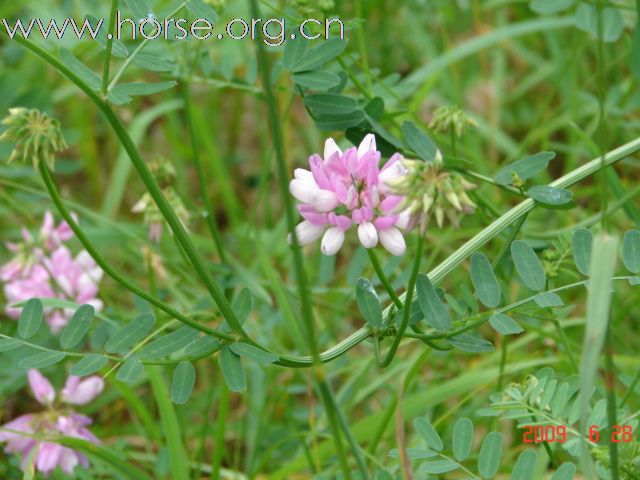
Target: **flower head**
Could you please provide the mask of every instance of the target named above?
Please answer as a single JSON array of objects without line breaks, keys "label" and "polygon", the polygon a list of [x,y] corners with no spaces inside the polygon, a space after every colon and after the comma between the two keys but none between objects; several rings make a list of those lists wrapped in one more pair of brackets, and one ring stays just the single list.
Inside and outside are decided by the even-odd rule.
[{"label": "flower head", "polygon": [[429,128],[437,132],[441,132],[453,130],[458,137],[461,137],[467,128],[477,126],[477,122],[466,114],[463,110],[456,106],[444,106],[439,108],[435,111],[434,116],[429,125]]},{"label": "flower head", "polygon": [[346,231],[356,224],[360,243],[366,248],[373,248],[380,242],[392,255],[402,255],[406,248],[403,236],[398,228],[406,225],[406,220],[395,211],[404,198],[391,193],[381,178],[393,179],[398,174],[396,163],[400,157],[394,156],[380,170],[379,166],[381,155],[377,149],[374,135],[370,134],[364,138],[359,146],[342,151],[332,138],[326,141],[323,158],[316,153],[309,158],[310,170],[297,168],[289,187],[291,194],[302,203],[297,208],[304,219],[294,231],[300,245],[306,245],[322,237],[321,250],[325,255],[335,255],[344,243]]},{"label": "flower head", "polygon": [[88,467],[88,459],[82,454],[72,449],[47,440],[47,438],[64,436],[78,438],[98,444],[99,440],[86,428],[93,422],[90,418],[72,411],[67,405],[83,405],[91,401],[102,392],[104,385],[103,379],[97,375],[83,379],[73,376],[69,377],[62,392],[61,403],[55,404],[56,393],[49,380],[37,370],[31,369],[28,373],[29,384],[35,399],[48,409],[44,411],[23,415],[3,425],[0,434],[0,442],[6,442],[5,452],[21,456],[21,469],[26,470],[30,462],[34,462],[35,469],[47,475],[59,466],[64,473],[71,474],[77,465]]},{"label": "flower head", "polygon": [[[8,243],[7,248],[14,254],[14,258],[0,267],[0,280],[5,283],[3,288],[7,303],[6,311],[10,317],[18,319],[21,309],[10,306],[32,298],[59,298],[83,304],[91,304],[99,311],[103,304],[97,297],[99,284],[103,273],[86,251],[82,251],[74,257],[69,249],[65,246],[65,242],[71,239],[73,234],[68,224],[63,222],[56,226],[53,216],[50,212],[46,212],[43,224],[37,237],[33,237],[29,231],[22,228],[22,243]],[[46,310],[48,323],[54,332],[59,332],[73,315],[73,309],[50,309]]]},{"label": "flower head", "polygon": [[442,227],[446,216],[452,224],[457,226],[459,221],[458,215],[473,213],[476,207],[466,192],[476,186],[468,182],[458,173],[445,171],[441,162],[426,162],[419,160],[411,160],[400,157],[399,162],[405,172],[384,181],[390,192],[403,196],[403,200],[398,206],[398,210],[409,217],[409,228],[419,224],[421,235],[425,232],[432,214],[436,217],[437,226]]},{"label": "flower head", "polygon": [[59,121],[36,109],[14,108],[9,109],[9,115],[3,119],[2,124],[8,126],[7,130],[0,136],[0,141],[6,140],[15,142],[15,147],[8,161],[10,163],[16,159],[33,162],[33,166],[37,169],[40,161],[45,162],[50,169],[54,170],[55,156],[56,152],[63,150],[67,147],[62,134]]}]

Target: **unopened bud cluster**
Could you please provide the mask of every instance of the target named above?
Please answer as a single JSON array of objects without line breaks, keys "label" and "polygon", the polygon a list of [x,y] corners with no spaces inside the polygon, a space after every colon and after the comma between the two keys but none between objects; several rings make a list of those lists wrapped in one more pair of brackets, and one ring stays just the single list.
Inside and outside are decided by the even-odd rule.
[{"label": "unopened bud cluster", "polygon": [[64,150],[66,146],[59,121],[36,109],[14,108],[9,109],[9,115],[3,119],[1,123],[9,128],[0,136],[0,141],[15,141],[15,146],[8,160],[8,164],[17,159],[24,161],[32,161],[34,168],[38,168],[40,162],[44,162],[50,169],[54,169],[56,152]]},{"label": "unopened bud cluster", "polygon": [[437,132],[443,132],[453,130],[458,137],[462,137],[465,130],[469,127],[473,127],[477,126],[477,122],[470,117],[462,110],[456,106],[446,106],[438,108],[434,113],[434,116],[429,125],[429,128]]},{"label": "unopened bud cluster", "polygon": [[422,235],[425,231],[433,214],[439,227],[443,226],[446,217],[452,225],[459,225],[459,215],[473,213],[476,206],[466,193],[476,187],[455,172],[448,172],[444,170],[441,162],[427,162],[402,158],[401,161],[406,173],[387,182],[388,186],[393,194],[403,196],[404,199],[397,209],[401,211],[408,211],[412,225],[419,224]]}]

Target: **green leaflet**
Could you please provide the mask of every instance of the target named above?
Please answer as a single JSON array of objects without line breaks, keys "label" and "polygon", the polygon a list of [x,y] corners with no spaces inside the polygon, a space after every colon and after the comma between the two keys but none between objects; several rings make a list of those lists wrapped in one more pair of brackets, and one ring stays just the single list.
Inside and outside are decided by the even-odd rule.
[{"label": "green leaflet", "polygon": [[511,244],[511,252],[514,263],[519,276],[525,285],[531,289],[539,291],[545,289],[546,277],[542,264],[533,250],[525,241],[517,240]]},{"label": "green leaflet", "polygon": [[487,308],[496,308],[500,303],[501,294],[499,286],[491,264],[486,256],[482,253],[477,253],[472,254],[471,261],[471,279],[479,299]]},{"label": "green leaflet", "polygon": [[18,322],[18,335],[24,339],[28,339],[37,333],[41,326],[43,321],[43,305],[40,299],[34,298],[27,301],[23,307]]},{"label": "green leaflet", "polygon": [[435,161],[439,153],[438,149],[432,140],[428,136],[428,135],[421,130],[413,123],[409,121],[405,121],[402,126],[403,135],[411,149],[422,159],[426,161]]},{"label": "green leaflet", "polygon": [[140,380],[144,373],[144,367],[137,357],[131,357],[122,364],[117,373],[115,378],[120,381],[124,383],[135,383]]},{"label": "green leaflet", "polygon": [[543,292],[536,295],[533,300],[540,308],[547,308],[558,307],[564,305],[564,303],[560,297],[556,293],[552,292]]},{"label": "green leaflet", "polygon": [[422,438],[426,442],[429,447],[436,451],[441,451],[443,448],[443,443],[440,437],[431,423],[425,418],[418,418],[414,420],[414,427],[416,431]]},{"label": "green leaflet", "polygon": [[333,115],[342,115],[349,114],[359,109],[358,102],[353,98],[337,94],[323,93],[319,93],[306,96],[304,99],[304,103],[307,108],[309,108],[314,116]]},{"label": "green leaflet", "polygon": [[573,195],[571,191],[547,185],[541,185],[532,187],[527,190],[527,195],[536,201],[545,205],[556,206],[564,205],[569,203],[572,201]]},{"label": "green leaflet", "polygon": [[485,436],[478,457],[478,471],[483,478],[492,478],[497,472],[499,468],[502,452],[503,440],[501,432],[491,432]]},{"label": "green leaflet", "polygon": [[295,72],[300,72],[314,70],[318,68],[339,56],[343,52],[347,45],[346,41],[339,39],[332,39],[321,42],[312,48],[308,48],[310,42],[304,41],[287,42],[296,45],[291,47],[289,55],[285,56],[284,67],[290,71]]},{"label": "green leaflet", "polygon": [[424,274],[420,274],[417,279],[416,284],[416,289],[418,302],[424,316],[428,323],[433,327],[441,331],[448,330],[451,326],[451,318],[447,309],[440,299],[428,276]]},{"label": "green leaflet", "polygon": [[13,338],[0,338],[0,352],[5,352],[13,350],[23,345],[24,343],[22,340]]},{"label": "green leaflet", "polygon": [[510,185],[513,183],[513,176],[514,174],[522,180],[526,180],[536,175],[546,169],[550,161],[556,156],[555,152],[548,151],[538,153],[527,157],[507,165],[500,169],[494,176],[494,181],[499,184]]},{"label": "green leaflet", "polygon": [[246,321],[250,314],[253,309],[254,301],[251,292],[248,288],[243,288],[234,300],[232,304],[232,308],[236,315],[239,322],[242,324]]},{"label": "green leaflet", "polygon": [[221,368],[225,382],[231,391],[240,393],[246,390],[246,380],[240,356],[235,353],[228,347],[225,347],[221,350],[219,359]]},{"label": "green leaflet", "polygon": [[551,478],[551,480],[572,480],[576,472],[576,467],[573,463],[569,462],[564,462],[554,473]]},{"label": "green leaflet", "polygon": [[235,354],[249,359],[261,364],[270,364],[280,359],[277,355],[258,348],[246,343],[232,343],[229,347]]},{"label": "green leaflet", "polygon": [[24,368],[34,368],[39,369],[48,367],[58,363],[62,361],[66,356],[64,352],[47,351],[35,354],[21,360],[18,364],[19,367]]},{"label": "green leaflet", "polygon": [[98,354],[92,354],[83,358],[72,367],[71,366],[70,372],[72,375],[81,376],[86,376],[94,373],[98,371],[108,363],[108,359],[104,355]]},{"label": "green leaflet", "polygon": [[528,449],[522,452],[518,457],[511,473],[511,480],[533,480],[533,475],[535,472],[534,468],[536,463],[537,455],[536,450]]},{"label": "green leaflet", "polygon": [[171,389],[171,400],[177,404],[184,404],[189,400],[195,384],[196,378],[196,372],[192,363],[185,361],[178,364],[174,371]]},{"label": "green leaflet", "polygon": [[500,313],[494,313],[490,318],[489,322],[492,328],[503,335],[508,335],[517,334],[523,332],[524,330],[517,322],[508,316],[504,314]]},{"label": "green leaflet", "polygon": [[366,322],[375,328],[380,328],[382,324],[382,308],[380,300],[369,280],[363,278],[359,278],[357,283],[356,290],[356,298],[358,307]]},{"label": "green leaflet", "polygon": [[340,84],[340,77],[334,73],[321,71],[313,71],[309,72],[305,72],[295,73],[293,76],[295,83],[307,89],[319,91],[325,91]]},{"label": "green leaflet", "polygon": [[441,460],[436,460],[423,463],[420,467],[420,471],[425,473],[434,474],[440,474],[450,472],[459,468],[459,464],[451,460],[447,459]]},{"label": "green leaflet", "polygon": [[74,314],[71,319],[62,332],[60,338],[60,344],[64,350],[74,347],[80,343],[89,331],[95,315],[95,310],[93,306],[89,305],[82,305]]},{"label": "green leaflet", "polygon": [[577,268],[580,273],[588,277],[589,272],[593,239],[593,234],[589,229],[581,228],[575,231],[572,238],[572,244],[574,260]]},{"label": "green leaflet", "polygon": [[105,350],[110,353],[118,353],[127,351],[131,346],[140,341],[149,333],[155,322],[155,316],[149,313],[145,313],[137,317],[114,334],[107,342],[105,346]]},{"label": "green leaflet", "polygon": [[459,461],[463,461],[467,459],[471,451],[473,439],[473,432],[474,430],[472,421],[468,418],[464,417],[457,420],[454,426],[452,434],[452,448],[455,458]]},{"label": "green leaflet", "polygon": [[151,342],[141,349],[139,353],[141,358],[150,359],[155,359],[167,356],[182,349],[196,341],[200,334],[198,331],[188,326],[184,326]]}]

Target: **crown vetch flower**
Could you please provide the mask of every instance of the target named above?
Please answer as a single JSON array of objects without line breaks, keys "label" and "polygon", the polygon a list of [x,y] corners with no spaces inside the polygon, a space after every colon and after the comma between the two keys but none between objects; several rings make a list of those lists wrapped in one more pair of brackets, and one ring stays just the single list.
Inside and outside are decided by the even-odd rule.
[{"label": "crown vetch flower", "polygon": [[[31,369],[28,373],[29,385],[36,400],[48,409],[44,411],[23,415],[3,425],[0,434],[0,442],[6,442],[5,452],[21,456],[21,468],[26,471],[29,461],[33,461],[36,469],[48,476],[58,465],[64,473],[71,474],[77,465],[88,467],[89,461],[83,454],[72,449],[37,437],[48,437],[65,436],[83,439],[96,444],[100,443],[97,437],[86,428],[93,422],[90,418],[75,412],[65,405],[55,405],[56,393],[49,380],[37,370]],[[104,380],[98,376],[84,378],[70,376],[67,380],[61,396],[61,402],[68,405],[83,405],[88,403],[101,393],[104,387]]]},{"label": "crown vetch flower", "polygon": [[335,255],[344,243],[346,233],[353,225],[357,225],[358,238],[365,248],[373,248],[380,242],[392,255],[402,255],[407,249],[400,228],[406,228],[408,217],[396,213],[397,206],[404,200],[402,196],[392,194],[382,179],[391,179],[404,173],[397,168],[398,156],[394,156],[380,170],[379,166],[381,155],[376,148],[375,136],[371,133],[365,137],[357,148],[353,147],[343,152],[332,138],[326,141],[323,158],[316,153],[309,158],[310,170],[298,168],[294,173],[295,178],[290,182],[290,193],[302,203],[297,208],[304,219],[294,230],[300,245],[309,244],[322,237],[321,250],[325,255]]},{"label": "crown vetch flower", "polygon": [[[32,298],[57,298],[69,300],[82,304],[91,304],[99,311],[102,307],[102,303],[97,297],[99,284],[103,273],[86,251],[82,251],[74,257],[64,243],[73,237],[73,233],[68,224],[63,222],[56,226],[53,215],[46,211],[44,221],[36,240],[26,229],[22,229],[23,243],[8,243],[7,248],[16,256],[0,268],[0,280],[6,283],[3,289],[7,302],[6,313],[13,318],[18,318],[22,309],[9,306]],[[74,313],[72,309],[46,309],[47,322],[54,333],[61,330]]]}]

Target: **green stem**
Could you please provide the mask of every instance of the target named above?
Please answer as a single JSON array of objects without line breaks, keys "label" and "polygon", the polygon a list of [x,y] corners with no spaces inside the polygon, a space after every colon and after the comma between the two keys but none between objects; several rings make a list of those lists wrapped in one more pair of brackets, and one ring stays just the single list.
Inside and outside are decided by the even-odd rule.
[{"label": "green stem", "polygon": [[507,356],[508,348],[508,337],[504,336],[503,338],[501,352],[501,358],[499,368],[499,372],[497,386],[496,391],[501,393],[504,379],[504,375]]},{"label": "green stem", "polygon": [[[362,64],[362,68],[365,72],[369,72],[368,57],[364,32],[365,22],[362,9],[362,0],[355,0],[355,17],[361,22],[357,30],[357,34],[358,46]],[[370,76],[366,74],[367,90],[370,96],[372,91],[372,82]]]},{"label": "green stem", "polygon": [[101,91],[102,95],[106,97],[108,91],[108,87],[110,67],[111,55],[113,43],[113,35],[118,5],[118,0],[112,0],[109,19],[108,32],[111,36],[107,35],[106,46],[106,51],[105,51],[103,68],[102,85]]},{"label": "green stem", "polygon": [[73,232],[83,246],[102,270],[119,284],[179,321],[195,329],[224,340],[234,340],[233,336],[207,327],[182,314],[166,303],[162,301],[142,290],[130,282],[121,274],[111,267],[111,263],[105,260],[102,256],[93,246],[64,204],[60,196],[50,171],[44,163],[40,163],[40,172],[46,188],[54,204],[61,215]]},{"label": "green stem", "polygon": [[411,308],[414,290],[421,262],[424,244],[424,237],[420,234],[418,241],[414,263],[407,289],[408,294],[405,298],[403,309],[402,321],[397,333],[393,340],[392,344],[385,358],[379,365],[380,368],[386,368],[391,362],[399,346],[401,340],[409,324]]},{"label": "green stem", "polygon": [[371,261],[377,276],[380,281],[398,309],[402,308],[402,302],[395,291],[385,274],[383,270],[377,255],[373,249],[367,249],[367,252]]},{"label": "green stem", "polygon": [[216,423],[214,450],[214,455],[212,465],[212,473],[211,478],[214,480],[219,480],[223,454],[226,450],[224,444],[225,431],[227,422],[227,417],[229,406],[229,392],[228,388],[224,382],[219,382],[220,388],[219,408]]},{"label": "green stem", "polygon": [[188,129],[191,142],[192,155],[198,178],[200,192],[204,205],[204,216],[222,263],[228,265],[228,260],[219,230],[215,221],[213,205],[209,194],[205,171],[200,155],[200,151],[194,123],[189,81],[185,80],[182,86],[182,90]]},{"label": "green stem", "polygon": [[[351,480],[351,472],[347,460],[339,428],[337,428],[338,421],[336,417],[335,409],[331,408],[326,408],[326,413],[332,433],[332,437],[342,473],[345,480]],[[325,381],[318,381],[318,388],[320,392],[320,396],[325,406],[333,404],[332,395]]]},{"label": "green stem", "polygon": [[553,312],[552,322],[564,346],[566,352],[573,371],[578,374],[579,372],[578,364],[572,351],[567,337],[562,326],[556,316]]}]

